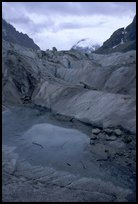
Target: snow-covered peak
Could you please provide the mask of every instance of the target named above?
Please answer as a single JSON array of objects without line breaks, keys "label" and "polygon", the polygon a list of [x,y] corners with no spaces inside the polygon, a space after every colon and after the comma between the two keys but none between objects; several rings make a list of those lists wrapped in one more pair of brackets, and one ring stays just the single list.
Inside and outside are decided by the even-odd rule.
[{"label": "snow-covered peak", "polygon": [[84,38],[86,39],[82,39],[77,42],[72,48],[73,49],[77,49],[81,51],[83,51],[89,53],[92,51],[94,51],[100,47],[100,45],[92,39],[88,38]]},{"label": "snow-covered peak", "polygon": [[76,45],[76,46],[85,47],[83,48],[88,47],[90,48],[95,46],[96,45],[98,44],[92,40],[93,39],[87,38],[85,39],[79,40]]}]

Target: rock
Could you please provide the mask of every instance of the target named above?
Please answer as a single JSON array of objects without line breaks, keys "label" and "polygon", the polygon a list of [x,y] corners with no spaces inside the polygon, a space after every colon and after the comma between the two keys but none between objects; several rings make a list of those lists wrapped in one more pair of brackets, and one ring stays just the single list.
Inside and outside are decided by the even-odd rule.
[{"label": "rock", "polygon": [[126,146],[124,142],[120,139],[119,140],[116,136],[116,140],[112,141],[109,141],[109,144],[111,148],[115,150],[116,149],[124,149]]},{"label": "rock", "polygon": [[110,135],[113,131],[112,129],[106,128],[108,129],[104,129],[104,132]]},{"label": "rock", "polygon": [[53,52],[57,52],[57,49],[58,48],[54,47],[52,48]]},{"label": "rock", "polygon": [[94,134],[98,134],[102,131],[100,129],[96,128],[97,129],[92,129],[92,133]]},{"label": "rock", "polygon": [[93,90],[97,90],[97,88],[93,87],[88,84],[84,82],[80,82],[80,84],[82,84],[84,88]]},{"label": "rock", "polygon": [[97,138],[98,137],[94,134],[92,134],[90,140],[96,140]]},{"label": "rock", "polygon": [[136,175],[136,172],[133,172],[133,175]]},{"label": "rock", "polygon": [[128,135],[125,135],[123,139],[124,142],[128,144],[129,143],[132,141],[132,137]]},{"label": "rock", "polygon": [[94,145],[96,143],[94,141],[90,139],[90,145]]},{"label": "rock", "polygon": [[99,140],[100,139],[104,139],[105,140],[107,136],[105,133],[100,132],[98,135]]},{"label": "rock", "polygon": [[106,161],[108,158],[108,152],[105,152],[106,146],[102,143],[97,143],[93,146],[92,151],[95,155],[95,159],[98,161]]},{"label": "rock", "polygon": [[106,141],[113,141],[117,139],[116,136],[114,136],[108,137],[107,135]]},{"label": "rock", "polygon": [[132,162],[131,164],[130,162],[126,165],[130,167],[131,165],[132,167]]},{"label": "rock", "polygon": [[131,193],[126,196],[127,202],[136,202],[136,197],[135,193]]},{"label": "rock", "polygon": [[115,153],[115,155],[121,156],[125,156],[124,152],[119,152]]},{"label": "rock", "polygon": [[119,129],[115,129],[114,132],[117,136],[120,136],[122,133],[123,132]]}]

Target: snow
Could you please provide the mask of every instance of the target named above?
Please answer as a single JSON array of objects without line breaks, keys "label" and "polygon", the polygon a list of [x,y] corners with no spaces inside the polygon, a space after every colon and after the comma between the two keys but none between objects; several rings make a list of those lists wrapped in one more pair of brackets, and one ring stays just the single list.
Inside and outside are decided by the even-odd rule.
[{"label": "snow", "polygon": [[122,38],[120,43],[112,47],[113,49],[120,45],[120,44],[124,44],[124,42],[123,38]]},{"label": "snow", "polygon": [[77,42],[79,43],[75,44],[80,47],[84,47],[85,48],[86,47],[91,48],[91,47],[95,48],[95,45],[99,44],[95,42],[91,39],[89,38],[85,38],[87,39],[84,39],[80,41]]},{"label": "snow", "polygon": [[76,48],[89,49],[90,53],[92,51],[94,51],[101,46],[94,40],[89,38],[87,38],[85,39],[80,40],[72,47],[76,49]]},{"label": "snow", "polygon": [[122,30],[122,34],[125,34],[123,35],[127,34],[127,31],[124,30],[123,32]]},{"label": "snow", "polygon": [[112,47],[114,49],[115,48],[120,44],[116,45]]}]

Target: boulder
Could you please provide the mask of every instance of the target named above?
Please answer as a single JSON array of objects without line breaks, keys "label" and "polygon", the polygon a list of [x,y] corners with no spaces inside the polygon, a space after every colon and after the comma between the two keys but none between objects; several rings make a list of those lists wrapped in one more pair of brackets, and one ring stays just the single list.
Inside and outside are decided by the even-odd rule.
[{"label": "boulder", "polygon": [[120,136],[122,133],[123,132],[119,129],[115,129],[114,132],[117,136]]},{"label": "boulder", "polygon": [[96,140],[97,138],[98,137],[94,134],[92,134],[90,140]]},{"label": "boulder", "polygon": [[90,139],[90,145],[95,145],[95,142],[94,141]]},{"label": "boulder", "polygon": [[132,136],[128,135],[126,135],[123,137],[123,141],[128,144],[129,143],[132,141]]},{"label": "boulder", "polygon": [[118,138],[115,136],[108,137],[107,135],[106,140],[109,141],[114,141]]},{"label": "boulder", "polygon": [[97,128],[96,129],[92,129],[92,133],[97,135],[98,134],[102,131],[101,130]]},{"label": "boulder", "polygon": [[111,129],[108,128],[104,129],[104,132],[110,135],[112,135],[110,134],[114,131]]}]

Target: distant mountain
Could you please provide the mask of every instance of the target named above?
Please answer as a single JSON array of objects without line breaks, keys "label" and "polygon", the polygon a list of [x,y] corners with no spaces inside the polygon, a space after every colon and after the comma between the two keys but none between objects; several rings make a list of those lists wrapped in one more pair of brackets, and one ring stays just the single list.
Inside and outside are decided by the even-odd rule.
[{"label": "distant mountain", "polygon": [[31,38],[26,34],[21,33],[16,30],[13,26],[8,23],[3,19],[2,20],[2,38],[7,41],[10,42],[21,45],[22,46],[29,48],[31,48],[36,50],[40,49],[39,46],[37,46]]},{"label": "distant mountain", "polygon": [[78,50],[82,52],[89,53],[90,53],[98,49],[100,46],[99,44],[94,42],[92,39],[88,38],[84,39],[82,39],[78,41],[75,45],[72,46],[71,50]]},{"label": "distant mountain", "polygon": [[120,28],[113,33],[109,39],[105,41],[101,47],[97,50],[96,49],[95,53],[107,54],[113,52],[126,52],[130,50],[136,50],[136,16],[135,16],[131,24],[130,24],[125,28]]}]

